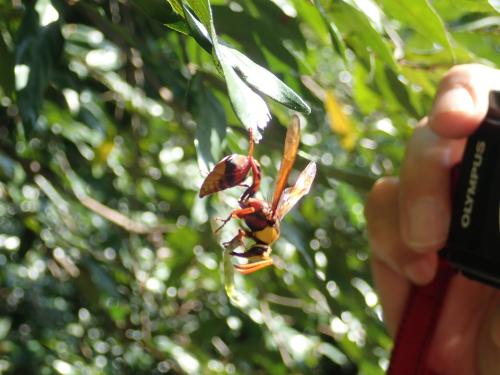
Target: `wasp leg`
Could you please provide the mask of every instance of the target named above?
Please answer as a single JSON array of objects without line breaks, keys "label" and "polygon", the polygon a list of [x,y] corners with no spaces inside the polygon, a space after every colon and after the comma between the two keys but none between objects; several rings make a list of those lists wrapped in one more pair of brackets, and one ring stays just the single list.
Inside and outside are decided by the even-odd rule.
[{"label": "wasp leg", "polygon": [[262,260],[246,264],[236,265],[234,266],[236,270],[240,273],[244,275],[250,274],[257,271],[272,265],[274,263],[273,262],[272,258],[263,256]]},{"label": "wasp leg", "polygon": [[239,229],[238,233],[234,238],[229,241],[225,242],[222,244],[226,250],[230,250],[231,251],[244,244],[243,242],[243,238],[248,236],[248,233],[241,229]]},{"label": "wasp leg", "polygon": [[262,244],[253,244],[249,249],[242,253],[232,252],[230,254],[238,257],[250,259],[254,258],[259,259],[263,257],[268,256],[270,252],[270,248],[268,245]]},{"label": "wasp leg", "polygon": [[230,254],[234,256],[245,258],[249,260],[248,264],[235,265],[235,269],[239,272],[246,275],[252,273],[269,266],[273,264],[273,259],[269,256],[271,249],[268,245],[264,244],[255,244],[249,249],[242,253],[237,253],[233,251]]},{"label": "wasp leg", "polygon": [[237,209],[231,212],[229,216],[225,219],[222,219],[223,222],[222,225],[217,228],[214,233],[218,233],[232,218],[242,218],[251,214],[255,212],[255,208],[253,207],[244,207],[246,208]]},{"label": "wasp leg", "polygon": [[253,197],[258,190],[260,186],[261,175],[260,166],[257,160],[253,159],[254,145],[253,132],[250,128],[249,133],[249,148],[248,157],[249,165],[252,171],[252,176],[253,180],[252,185],[248,186],[240,198],[240,202],[247,200],[249,198]]},{"label": "wasp leg", "polygon": [[257,161],[253,159],[253,158],[250,154],[249,159],[250,166],[252,170],[252,175],[253,181],[251,185],[247,187],[247,188],[241,196],[240,198],[240,202],[242,202],[248,199],[249,198],[253,197],[258,190],[260,186],[261,174],[260,167]]}]

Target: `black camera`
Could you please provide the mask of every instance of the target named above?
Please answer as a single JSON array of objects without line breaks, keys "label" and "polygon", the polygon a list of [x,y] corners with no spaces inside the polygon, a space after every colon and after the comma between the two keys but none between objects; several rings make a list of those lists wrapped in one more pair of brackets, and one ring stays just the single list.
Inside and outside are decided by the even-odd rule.
[{"label": "black camera", "polygon": [[447,244],[441,254],[465,275],[471,278],[500,288],[500,91],[491,91],[489,99],[489,110],[484,120],[474,134],[470,136],[467,142],[462,161],[453,178],[453,205],[451,225]]}]

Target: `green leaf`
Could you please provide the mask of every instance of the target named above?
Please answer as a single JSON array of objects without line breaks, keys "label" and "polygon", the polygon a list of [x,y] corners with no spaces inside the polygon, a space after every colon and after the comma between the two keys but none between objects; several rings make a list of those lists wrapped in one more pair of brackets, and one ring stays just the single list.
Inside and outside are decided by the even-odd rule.
[{"label": "green leaf", "polygon": [[387,43],[382,37],[380,31],[376,30],[364,13],[353,6],[343,2],[335,2],[332,7],[332,15],[336,24],[342,32],[347,33],[346,41],[350,38],[354,40],[354,45],[361,53],[372,52],[376,58],[380,59],[386,63],[393,70],[398,71],[399,68]]},{"label": "green leaf", "polygon": [[136,0],[132,3],[135,5],[150,17],[155,19],[163,24],[167,25],[175,22],[183,21],[182,17],[176,12],[174,10],[170,4],[162,0]]},{"label": "green leaf", "polygon": [[3,36],[0,32],[0,86],[4,92],[6,96],[12,96],[15,88],[15,80],[14,71],[15,61],[14,54],[10,51],[5,42]]},{"label": "green leaf", "polygon": [[108,310],[110,316],[113,321],[120,323],[124,323],[127,317],[130,313],[130,306],[125,304],[117,304],[109,307]]},{"label": "green leaf", "polygon": [[[262,94],[266,95],[287,107],[307,114],[311,111],[309,106],[289,87],[282,81],[266,69],[255,63],[243,54],[235,49],[222,44],[218,44],[223,56],[217,56],[220,64],[221,57],[234,70],[239,74],[240,78],[252,88]],[[208,43],[206,32],[195,18],[191,16],[189,11],[186,11],[186,18],[189,24],[195,32],[195,37],[199,43]]]},{"label": "green leaf", "polygon": [[113,278],[109,274],[107,270],[93,259],[89,257],[84,257],[81,262],[81,267],[82,273],[87,272],[94,286],[98,292],[103,293],[116,299],[116,300],[120,300],[121,297],[117,291],[117,286]]},{"label": "green leaf", "polygon": [[409,88],[405,85],[401,81],[397,75],[391,70],[386,68],[384,71],[388,82],[393,92],[395,97],[398,101],[402,107],[406,109],[410,115],[417,119],[423,117],[424,113],[419,113],[414,104],[409,93]]},{"label": "green leaf", "polygon": [[210,36],[208,32],[205,24],[196,19],[187,7],[183,5],[183,9],[186,21],[188,25],[191,32],[191,36],[198,42],[198,44],[208,52],[211,53],[213,48],[213,44]]},{"label": "green leaf", "polygon": [[233,48],[220,44],[219,46],[224,58],[234,69],[247,84],[255,90],[266,95],[289,108],[308,114],[311,112],[310,107],[287,85],[266,69],[256,64],[243,54]]},{"label": "green leaf", "polygon": [[221,157],[222,151],[222,144],[225,137],[227,124],[223,107],[218,100],[203,84],[200,79],[195,79],[192,86],[192,90],[194,98],[193,108],[193,112],[196,123],[195,143],[198,159],[198,165],[201,171],[209,171]]},{"label": "green leaf", "polygon": [[[293,42],[294,48],[303,49],[304,41],[300,32],[298,19],[290,19],[283,15],[279,9],[274,9],[275,12],[280,12],[277,16],[285,18],[279,22],[271,22],[272,18],[266,18],[267,15],[266,10],[259,7],[259,14],[252,15],[247,12],[236,12],[225,6],[220,5],[212,7],[217,23],[217,31],[219,36],[224,35],[224,39],[228,37],[232,40],[238,42],[238,49],[245,52],[247,56],[251,55],[253,61],[260,62],[267,61],[267,66],[271,67],[274,73],[277,69],[284,72],[293,74],[298,68],[296,59],[290,49],[284,46],[289,42]],[[253,26],[246,28],[239,27],[243,24],[248,24]],[[260,35],[265,35],[265,39],[257,37],[257,33]],[[282,64],[274,63],[275,59],[276,59]]]},{"label": "green leaf", "polygon": [[419,118],[423,116],[415,107],[410,94],[409,88],[405,86],[394,72],[383,64],[376,62],[375,77],[379,93],[384,99],[383,103],[386,109],[392,111],[401,111],[401,109],[405,109],[410,116],[414,118]]},{"label": "green leaf", "polygon": [[481,31],[485,33],[490,33],[494,35],[497,34],[498,27],[500,24],[500,16],[493,16],[489,17],[486,17],[471,21],[471,22],[462,23],[452,28],[452,32],[469,31]]},{"label": "green leaf", "polygon": [[[239,51],[221,44],[213,52],[216,65],[225,76],[231,101],[237,115],[242,122],[248,129],[252,128],[258,142],[259,136],[258,129],[263,129],[266,125],[258,125],[268,122],[261,119],[269,117],[267,106],[263,100],[257,95],[250,88],[268,96],[289,108],[308,114],[310,113],[310,108],[293,90],[266,69],[256,64]],[[193,36],[203,48],[209,51],[213,48],[213,41],[217,39],[208,2],[190,2],[196,15],[200,18],[201,22],[195,18],[187,7],[183,5],[184,14]],[[241,99],[241,95],[245,95],[250,99],[249,104],[254,103],[260,111],[259,117],[253,119],[245,104]],[[207,28],[213,32],[212,36],[208,36]],[[249,84],[246,88],[244,83]]]},{"label": "green leaf", "polygon": [[11,326],[11,320],[8,318],[0,318],[0,340],[4,340],[7,336],[10,330]]},{"label": "green leaf", "polygon": [[208,0],[185,0],[193,10],[196,15],[207,29],[210,29],[213,25],[212,15],[210,7],[210,4]]},{"label": "green leaf", "polygon": [[[205,3],[205,7],[198,3],[197,8],[204,20],[209,31],[213,46],[213,53],[215,61],[219,64],[225,78],[232,106],[237,116],[247,129],[253,131],[255,141],[258,142],[261,138],[261,132],[266,126],[271,116],[266,104],[262,98],[246,85],[244,81],[240,78],[231,65],[227,62],[223,53],[219,45],[212,19],[208,1],[199,1]],[[185,13],[188,14],[189,10],[184,6]],[[208,9],[208,17],[205,10],[205,9]]]},{"label": "green leaf", "polygon": [[2,152],[0,152],[0,178],[7,180],[13,179],[15,175],[15,162],[10,158]]},{"label": "green leaf", "polygon": [[173,10],[179,14],[183,14],[183,9],[182,0],[165,0],[169,3]]},{"label": "green leaf", "polygon": [[316,0],[314,2],[328,30],[332,44],[335,50],[342,58],[345,63],[346,61],[346,48],[340,32],[335,23],[329,21],[324,9],[320,1]]},{"label": "green leaf", "polygon": [[[53,74],[62,53],[63,39],[61,34],[60,25],[56,22],[51,23],[43,27],[39,25],[39,18],[38,14],[33,7],[28,9],[20,30],[19,42],[16,51],[16,66],[22,67],[27,76],[27,81],[23,87],[17,87],[18,93],[18,103],[20,110],[21,117],[25,124],[35,125],[43,100],[44,93]],[[21,84],[16,81],[16,85]]]},{"label": "green leaf", "polygon": [[271,117],[268,107],[264,100],[252,90],[245,83],[234,70],[231,65],[226,62],[219,48],[218,43],[216,43],[215,53],[219,57],[219,61],[224,74],[232,106],[237,116],[247,129],[253,131],[255,141],[259,142],[261,138],[261,132],[266,126]]},{"label": "green leaf", "polygon": [[180,1],[174,0],[159,1],[157,0],[134,0],[135,5],[150,17],[160,22],[169,28],[182,34],[189,35],[189,28],[183,17],[182,7]]},{"label": "green leaf", "polygon": [[224,286],[226,293],[233,305],[238,306],[242,305],[242,295],[238,290],[235,284],[235,274],[234,267],[232,261],[232,257],[229,250],[223,249],[223,278]]},{"label": "green leaf", "polygon": [[379,107],[381,103],[380,97],[372,90],[368,83],[369,79],[368,77],[368,73],[361,64],[357,63],[354,68],[353,85],[353,96],[358,108],[364,115],[368,115],[376,111]]},{"label": "green leaf", "polygon": [[405,25],[412,28],[430,41],[434,41],[440,44],[444,49],[448,51],[451,60],[454,61],[455,57],[451,42],[451,38],[446,29],[444,22],[432,6],[427,0],[381,0],[384,11],[391,17],[400,21]]},{"label": "green leaf", "polygon": [[462,32],[454,32],[453,36],[461,45],[466,46],[468,50],[473,52],[477,56],[489,60],[497,66],[500,66],[500,55],[498,52],[498,46],[500,46],[500,34],[494,33],[480,33],[464,31]]},{"label": "green leaf", "polygon": [[494,8],[497,13],[500,13],[500,2],[499,4],[498,0],[489,0],[488,2],[491,7]]},{"label": "green leaf", "polygon": [[456,0],[452,1],[446,0],[433,0],[432,5],[445,20],[453,20],[463,16],[464,14],[471,13],[482,13],[486,14],[497,15],[500,10],[495,8],[495,1],[481,0]]}]

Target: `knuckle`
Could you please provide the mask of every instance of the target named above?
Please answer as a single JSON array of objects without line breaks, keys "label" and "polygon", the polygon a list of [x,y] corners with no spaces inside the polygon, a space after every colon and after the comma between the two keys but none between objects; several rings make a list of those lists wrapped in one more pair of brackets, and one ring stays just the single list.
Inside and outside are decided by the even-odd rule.
[{"label": "knuckle", "polygon": [[434,168],[449,167],[453,164],[453,160],[458,156],[456,155],[460,141],[456,141],[442,138],[437,135],[428,127],[422,127],[416,129],[408,145],[401,170],[401,176],[420,174],[425,174],[429,172],[429,168]]}]

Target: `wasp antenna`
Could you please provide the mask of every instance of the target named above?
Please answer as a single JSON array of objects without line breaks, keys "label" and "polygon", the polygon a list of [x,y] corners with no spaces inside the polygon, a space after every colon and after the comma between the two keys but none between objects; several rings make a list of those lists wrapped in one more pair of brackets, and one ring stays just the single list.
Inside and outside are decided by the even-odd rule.
[{"label": "wasp antenna", "polygon": [[214,232],[214,234],[218,234],[219,231],[231,220],[232,216],[233,215],[228,215],[230,216],[226,218],[216,217],[213,219],[218,222],[222,222],[222,223]]},{"label": "wasp antenna", "polygon": [[230,219],[229,220],[225,219],[220,220],[224,222],[214,231],[214,234],[218,234],[221,229],[225,226]]}]

